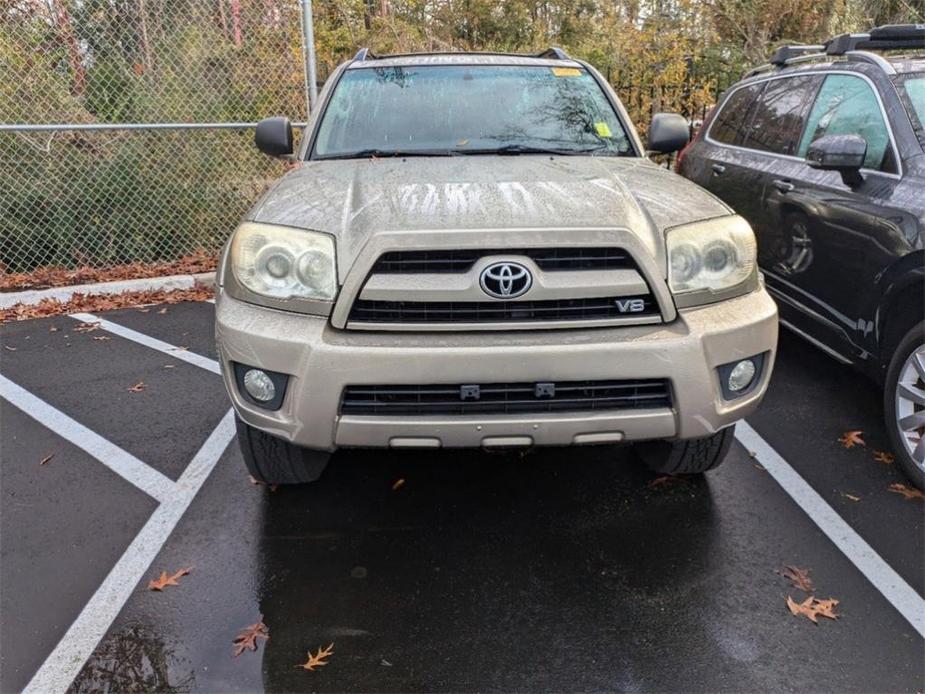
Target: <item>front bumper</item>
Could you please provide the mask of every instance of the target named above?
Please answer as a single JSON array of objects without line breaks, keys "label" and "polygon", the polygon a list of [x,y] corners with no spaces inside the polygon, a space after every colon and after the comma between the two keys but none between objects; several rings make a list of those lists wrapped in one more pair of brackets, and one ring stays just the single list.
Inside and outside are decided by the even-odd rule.
[{"label": "front bumper", "polygon": [[[758,291],[716,304],[679,311],[677,319],[666,325],[502,333],[374,333],[333,329],[325,318],[275,310],[245,303],[220,292],[216,305],[216,335],[225,383],[237,413],[246,423],[300,446],[331,451],[339,447],[467,447],[520,445],[565,445],[651,439],[694,438],[709,435],[751,413],[762,399],[773,367],[778,327],[776,306],[762,286]],[[594,380],[665,377],[672,383],[672,408],[578,413],[406,417],[339,415],[339,406],[346,385],[521,382]],[[242,399],[232,377],[231,361],[291,375],[281,409],[269,412]],[[760,383],[746,395],[730,402],[723,398],[717,366],[767,352]]]}]

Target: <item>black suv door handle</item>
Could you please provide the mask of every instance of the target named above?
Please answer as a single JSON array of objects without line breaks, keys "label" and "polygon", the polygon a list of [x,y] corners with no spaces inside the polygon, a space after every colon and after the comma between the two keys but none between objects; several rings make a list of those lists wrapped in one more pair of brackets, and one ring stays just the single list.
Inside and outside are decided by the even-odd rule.
[{"label": "black suv door handle", "polygon": [[711,168],[714,174],[717,175],[723,174],[727,168],[723,165],[719,164],[712,164]]},{"label": "black suv door handle", "polygon": [[779,180],[773,180],[772,183],[777,190],[785,194],[794,190],[794,184],[787,180]]}]

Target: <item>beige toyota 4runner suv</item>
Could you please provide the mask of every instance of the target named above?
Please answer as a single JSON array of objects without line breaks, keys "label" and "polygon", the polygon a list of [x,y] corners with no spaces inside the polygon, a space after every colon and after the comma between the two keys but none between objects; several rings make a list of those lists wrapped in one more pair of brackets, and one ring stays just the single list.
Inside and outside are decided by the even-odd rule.
[{"label": "beige toyota 4runner suv", "polygon": [[754,410],[765,392],[777,344],[777,312],[756,269],[756,242],[749,225],[710,193],[648,160],[647,153],[676,151],[688,141],[687,123],[676,114],[654,116],[645,149],[614,92],[596,70],[555,48],[535,56],[484,54],[373,55],[365,49],[329,77],[295,154],[291,126],[285,118],[264,119],[256,130],[258,148],[296,163],[252,209],[224,249],[217,280],[216,335],[225,384],[237,414],[239,441],[251,476],[271,484],[317,480],[335,449],[354,447],[429,449],[448,447],[494,448],[632,443],[639,457],[659,473],[699,473],[719,465],[731,445],[734,423]]}]

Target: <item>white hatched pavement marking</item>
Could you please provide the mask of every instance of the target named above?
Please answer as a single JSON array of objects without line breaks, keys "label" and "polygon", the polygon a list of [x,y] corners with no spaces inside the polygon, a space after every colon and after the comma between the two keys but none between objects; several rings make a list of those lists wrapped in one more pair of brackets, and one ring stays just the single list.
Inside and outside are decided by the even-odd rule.
[{"label": "white hatched pavement marking", "polygon": [[750,451],[755,453],[757,459],[783,489],[835,545],[915,629],[925,638],[925,600],[845,521],[834,510],[749,424],[741,420],[736,427],[736,438]]},{"label": "white hatched pavement marking", "polygon": [[175,483],[164,475],[113,443],[104,438],[0,374],[0,396],[47,428],[84,451],[130,483],[160,502],[167,500],[175,491]]},{"label": "white hatched pavement marking", "polygon": [[192,460],[176,484],[176,492],[158,506],[146,523],[23,691],[32,694],[47,694],[67,691],[132,594],[230,442],[234,436],[235,430],[233,411],[229,410]]},{"label": "white hatched pavement marking", "polygon": [[89,324],[99,323],[101,329],[163,353],[175,358],[199,367],[216,374],[220,374],[219,363],[216,361],[170,344],[123,326],[87,313],[76,313],[69,316],[74,319]]}]

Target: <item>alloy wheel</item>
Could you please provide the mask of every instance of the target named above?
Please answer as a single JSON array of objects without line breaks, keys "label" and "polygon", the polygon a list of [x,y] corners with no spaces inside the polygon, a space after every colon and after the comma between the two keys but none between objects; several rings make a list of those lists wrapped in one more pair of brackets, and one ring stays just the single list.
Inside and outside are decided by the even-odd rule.
[{"label": "alloy wheel", "polygon": [[900,439],[908,454],[920,469],[925,470],[925,344],[917,347],[908,357],[899,373],[895,397],[896,425],[899,431]]}]

